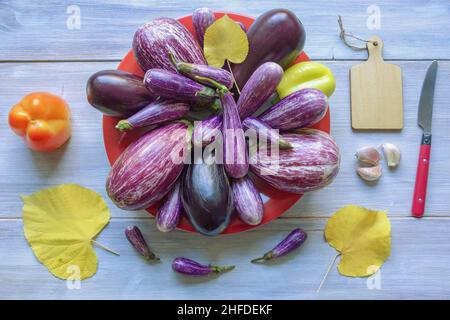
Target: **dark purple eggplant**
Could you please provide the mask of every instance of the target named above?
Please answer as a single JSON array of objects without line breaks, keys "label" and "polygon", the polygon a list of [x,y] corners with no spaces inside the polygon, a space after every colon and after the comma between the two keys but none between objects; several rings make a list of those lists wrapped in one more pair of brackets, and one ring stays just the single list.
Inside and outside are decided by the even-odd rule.
[{"label": "dark purple eggplant", "polygon": [[191,34],[181,23],[174,19],[162,17],[152,20],[139,28],[134,35],[133,44],[133,49],[134,55],[138,63],[144,72],[153,68],[161,68],[167,70],[175,71],[175,68],[169,59],[168,54],[172,52],[178,61],[183,61],[198,64],[207,64],[200,47]]},{"label": "dark purple eggplant", "polygon": [[233,78],[230,72],[224,69],[205,65],[193,64],[184,62],[176,61],[173,55],[170,53],[170,58],[174,65],[177,71],[186,76],[196,81],[205,85],[214,87],[223,91],[226,91],[226,89],[231,89],[233,85]]},{"label": "dark purple eggplant", "polygon": [[211,105],[217,97],[217,94],[215,90],[209,87],[204,86],[180,74],[162,69],[150,69],[145,73],[144,82],[145,86],[149,92],[153,95],[159,96],[166,99],[172,99],[180,101],[188,101],[194,103],[198,103],[202,105]]},{"label": "dark purple eggplant", "polygon": [[263,202],[261,196],[259,192],[255,187],[253,183],[248,176],[241,178],[232,180],[232,185],[234,200],[235,207],[239,217],[243,222],[249,225],[256,225],[260,224],[263,218],[264,212],[264,207]]},{"label": "dark purple eggplant", "polygon": [[149,260],[160,260],[150,249],[147,244],[147,243],[140,230],[137,226],[129,226],[125,229],[125,233],[126,237],[130,243],[135,248],[137,252],[144,257]]},{"label": "dark purple eggplant", "polygon": [[168,121],[179,119],[183,117],[190,109],[190,105],[186,103],[168,100],[158,100],[153,102],[127,119],[119,121],[115,128],[121,131],[128,131],[133,129],[157,124]]},{"label": "dark purple eggplant", "polygon": [[159,231],[164,232],[168,232],[174,230],[177,226],[179,222],[181,215],[182,211],[182,207],[180,193],[180,182],[178,181],[166,197],[162,205],[158,208],[156,220],[156,224]]},{"label": "dark purple eggplant", "polygon": [[222,125],[222,115],[214,115],[201,121],[194,123],[193,139],[192,140],[194,145],[198,147],[206,146],[213,142],[217,135],[221,135]]},{"label": "dark purple eggplant", "polygon": [[307,233],[298,227],[297,229],[295,229],[284,239],[271,250],[266,253],[261,257],[256,259],[251,260],[252,263],[271,260],[285,255],[291,252],[299,247],[304,243],[307,238]]},{"label": "dark purple eggplant", "polygon": [[195,10],[192,16],[192,21],[196,35],[197,38],[201,48],[203,48],[204,42],[204,35],[207,28],[213,24],[216,20],[213,11],[208,8],[200,8]]},{"label": "dark purple eggplant", "polygon": [[258,67],[242,89],[237,104],[240,117],[243,119],[254,114],[263,103],[273,94],[283,75],[283,70],[277,63],[271,62],[267,62]]},{"label": "dark purple eggplant", "polygon": [[245,61],[239,64],[233,65],[233,73],[240,88],[243,87],[253,72],[262,64],[269,61],[278,63],[284,69],[289,66],[302,51],[304,46],[306,36],[304,27],[296,15],[292,12],[286,9],[273,9],[262,14],[255,20],[247,32],[247,36],[249,41],[249,52]]},{"label": "dark purple eggplant", "polygon": [[321,91],[316,89],[306,88],[295,92],[289,95],[276,104],[271,107],[262,114],[259,118],[272,128],[283,130],[288,130],[306,127],[313,125],[319,121],[325,116],[328,106],[328,97]]},{"label": "dark purple eggplant", "polygon": [[225,93],[221,99],[223,111],[223,122],[222,126],[223,142],[223,158],[225,170],[230,177],[235,178],[240,178],[245,176],[248,172],[249,167],[248,152],[244,133],[236,104],[231,93]]},{"label": "dark purple eggplant", "polygon": [[231,215],[234,211],[233,196],[231,187],[222,165],[215,162],[215,156],[211,154],[207,154],[203,160],[201,155],[195,157],[187,169],[184,175],[181,188],[181,198],[184,210],[188,217],[193,227],[200,233],[204,235],[211,236],[217,235],[223,231],[228,225]]},{"label": "dark purple eggplant", "polygon": [[204,265],[199,263],[193,260],[186,258],[178,257],[173,260],[172,265],[172,269],[177,272],[182,274],[194,276],[205,276],[213,273],[218,274],[233,270],[236,266],[228,266],[220,267],[222,266]]},{"label": "dark purple eggplant", "polygon": [[113,202],[120,208],[127,210],[139,210],[144,209],[158,202],[171,190],[183,170],[186,155],[191,143],[192,125],[181,120],[160,127],[147,133],[128,146],[115,162],[112,167],[108,176],[106,184],[107,193]]},{"label": "dark purple eggplant", "polygon": [[259,143],[263,143],[270,144],[279,145],[280,149],[291,149],[292,145],[288,142],[282,138],[278,131],[278,129],[274,129],[267,125],[266,123],[255,117],[246,117],[242,124],[243,124],[244,130],[254,130],[255,135],[258,137]]},{"label": "dark purple eggplant", "polygon": [[111,116],[128,117],[139,111],[150,103],[155,100],[156,96],[151,95],[145,87],[142,78],[127,72],[116,70],[104,70],[94,74],[88,79],[86,90],[88,100],[91,105],[105,114]]}]

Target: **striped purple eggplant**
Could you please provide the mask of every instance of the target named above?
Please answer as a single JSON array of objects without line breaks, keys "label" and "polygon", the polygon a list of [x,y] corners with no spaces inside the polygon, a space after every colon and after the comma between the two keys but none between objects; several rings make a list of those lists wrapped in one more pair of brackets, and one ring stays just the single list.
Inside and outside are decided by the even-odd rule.
[{"label": "striped purple eggplant", "polygon": [[262,257],[251,260],[252,263],[271,260],[285,255],[300,247],[307,239],[307,233],[298,227],[297,229],[295,229],[285,238],[271,250],[265,253]]},{"label": "striped purple eggplant", "polygon": [[152,94],[167,99],[172,99],[208,105],[213,103],[217,96],[216,91],[209,87],[204,86],[180,74],[162,69],[151,69],[146,72],[144,79],[144,83],[148,91]]},{"label": "striped purple eggplant", "polygon": [[281,137],[291,144],[293,148],[285,150],[279,150],[279,154],[273,154],[261,145],[257,152],[252,153],[249,159],[252,172],[265,181],[277,189],[288,192],[299,194],[320,189],[328,185],[336,176],[339,170],[340,156],[338,147],[330,135],[321,131],[310,129],[302,129],[294,133],[286,133]]},{"label": "striped purple eggplant", "polygon": [[130,243],[136,250],[138,253],[144,257],[149,260],[155,260],[159,261],[160,260],[150,249],[147,244],[147,243],[140,230],[137,226],[128,226],[125,230],[125,235],[127,239]]},{"label": "striped purple eggplant", "polygon": [[237,109],[238,107],[240,117],[244,119],[256,112],[261,105],[273,94],[283,75],[283,70],[277,63],[271,62],[266,62],[256,69],[242,89],[237,104]]},{"label": "striped purple eggplant", "polygon": [[211,66],[196,64],[188,63],[180,61],[176,61],[174,56],[170,53],[170,58],[175,67],[177,71],[186,76],[196,81],[205,85],[220,89],[223,91],[226,91],[226,89],[231,89],[233,85],[233,78],[230,72],[224,69]]},{"label": "striped purple eggplant", "polygon": [[225,267],[220,266],[206,265],[201,264],[193,260],[186,258],[178,257],[173,260],[172,265],[172,269],[177,272],[182,274],[194,276],[205,276],[211,274],[218,274],[233,270],[236,266],[223,266]]},{"label": "striped purple eggplant", "polygon": [[222,115],[213,115],[205,119],[194,124],[193,138],[192,139],[194,145],[198,147],[206,146],[215,141],[216,136],[221,135],[222,125]]},{"label": "striped purple eggplant", "polygon": [[190,109],[189,104],[184,103],[171,100],[158,100],[151,103],[143,109],[139,111],[127,119],[119,121],[115,128],[121,131],[128,131],[133,129],[157,124],[168,121],[179,119],[183,117]]},{"label": "striped purple eggplant", "polygon": [[295,92],[289,95],[265,111],[259,118],[269,125],[271,127],[275,129],[288,130],[306,127],[313,125],[319,121],[325,116],[328,106],[328,97],[321,91],[316,89],[306,88]]},{"label": "striped purple eggplant", "polygon": [[156,220],[156,225],[159,231],[164,232],[168,232],[174,230],[177,226],[179,222],[181,215],[182,211],[182,207],[180,195],[180,183],[181,182],[177,181],[171,191],[169,192],[161,206],[158,208]]},{"label": "striped purple eggplant", "polygon": [[204,42],[204,35],[207,28],[213,24],[216,20],[213,11],[208,8],[200,8],[195,10],[192,16],[192,22],[194,27],[195,33],[201,48],[203,48]]},{"label": "striped purple eggplant", "polygon": [[225,170],[230,177],[235,178],[240,178],[245,176],[248,172],[249,167],[247,146],[241,121],[236,104],[231,93],[225,93],[221,99],[223,111],[223,122],[222,126],[223,142],[223,158]]},{"label": "striped purple eggplant", "polygon": [[233,195],[231,187],[222,164],[216,163],[214,154],[208,153],[198,155],[194,153],[194,159],[185,172],[181,187],[181,199],[184,210],[192,226],[200,233],[207,236],[214,236],[219,234],[228,226],[231,216],[234,211]]},{"label": "striped purple eggplant", "polygon": [[246,117],[242,123],[245,130],[253,130],[260,144],[263,142],[270,145],[272,144],[277,145],[282,149],[291,149],[292,145],[283,139],[279,134],[278,129],[274,129],[269,126],[261,120],[255,117]]},{"label": "striped purple eggplant", "polygon": [[243,222],[249,225],[257,225],[261,223],[264,213],[264,207],[262,199],[260,194],[249,177],[247,176],[242,178],[232,180],[232,185],[234,200],[235,207],[239,217]]},{"label": "striped purple eggplant", "polygon": [[182,172],[187,151],[190,145],[192,125],[180,120],[153,130],[147,133],[127,147],[115,162],[112,167],[107,179],[106,186],[107,193],[113,202],[120,208],[127,210],[139,210],[144,209],[154,204],[163,198],[171,189]]},{"label": "striped purple eggplant", "polygon": [[168,54],[172,53],[178,61],[183,61],[198,64],[207,64],[200,47],[191,34],[181,23],[174,19],[164,17],[155,19],[141,26],[135,33],[133,41],[133,49],[134,55],[138,63],[144,72],[153,68],[160,68],[175,71],[175,68],[169,59]]}]

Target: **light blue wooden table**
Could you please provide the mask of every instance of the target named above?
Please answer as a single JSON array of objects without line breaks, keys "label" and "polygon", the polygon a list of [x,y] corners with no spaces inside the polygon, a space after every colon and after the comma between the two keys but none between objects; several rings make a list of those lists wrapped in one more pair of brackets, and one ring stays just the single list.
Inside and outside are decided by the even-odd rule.
[{"label": "light blue wooden table", "polygon": [[[2,0],[0,4],[0,161],[0,298],[127,299],[173,298],[178,299],[212,298],[289,299],[362,299],[450,298],[450,92],[448,82],[450,78],[450,6],[448,0],[348,1],[311,0],[281,1],[225,1],[81,0],[67,1],[59,0],[37,1]],[[78,183],[99,192],[107,199],[104,186],[109,167],[103,145],[100,114],[86,103],[85,86],[87,78],[98,70],[114,68],[130,47],[133,33],[138,26],[157,16],[179,17],[201,6],[256,16],[272,7],[285,7],[295,11],[307,29],[306,53],[333,69],[337,82],[337,89],[331,101],[332,133],[342,150],[342,164],[340,174],[332,185],[323,190],[307,195],[280,218],[254,231],[209,239],[180,231],[163,235],[155,229],[154,219],[143,212],[127,212],[119,210],[108,200],[113,218],[98,240],[121,253],[118,257],[96,248],[100,268],[95,276],[81,283],[81,289],[68,289],[65,282],[55,278],[36,260],[23,235],[20,194],[29,194],[39,189],[62,183]],[[400,133],[371,133],[353,132],[350,127],[349,68],[366,58],[366,52],[353,52],[340,42],[336,18],[342,14],[347,29],[362,36],[380,35],[385,42],[384,57],[403,68],[405,127]],[[328,217],[342,206],[350,203],[388,210],[392,225],[392,254],[375,280],[380,286],[367,285],[367,279],[342,277],[334,266],[321,291],[316,290],[335,252],[323,239],[323,230]],[[73,114],[73,136],[67,146],[51,154],[32,153],[7,127],[8,109],[25,94],[37,90],[46,90],[63,96],[71,106]],[[421,133],[416,124],[417,105],[425,70],[432,59],[439,60],[433,128],[433,145],[426,217],[418,221],[410,217],[410,206]],[[354,153],[358,147],[369,144],[377,145],[387,141],[398,144],[403,149],[403,160],[397,171],[387,171],[376,185],[368,186],[355,175]],[[186,256],[206,262],[236,264],[237,269],[218,278],[206,279],[190,279],[174,274],[169,265],[174,256]],[[296,226],[309,232],[309,239],[298,252],[271,265],[250,265],[249,259],[265,251]],[[140,227],[163,262],[157,265],[149,265],[137,256],[123,236],[124,227],[133,223]],[[380,9],[380,30],[369,30],[366,23],[375,5]],[[80,11],[79,30],[73,15]]]}]

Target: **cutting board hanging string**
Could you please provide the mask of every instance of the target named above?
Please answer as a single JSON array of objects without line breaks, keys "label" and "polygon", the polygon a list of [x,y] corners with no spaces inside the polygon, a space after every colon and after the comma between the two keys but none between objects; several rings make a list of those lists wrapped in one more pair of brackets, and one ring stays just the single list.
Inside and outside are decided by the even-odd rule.
[{"label": "cutting board hanging string", "polygon": [[[340,37],[346,46],[354,50],[359,51],[368,50],[367,45],[368,43],[372,43],[375,47],[379,44],[375,41],[367,40],[361,37],[353,35],[352,33],[346,32],[344,28],[342,19],[340,15],[338,17],[338,22],[340,30]],[[366,43],[366,46],[362,47],[359,47],[352,44],[348,41],[346,37],[349,37]]]}]

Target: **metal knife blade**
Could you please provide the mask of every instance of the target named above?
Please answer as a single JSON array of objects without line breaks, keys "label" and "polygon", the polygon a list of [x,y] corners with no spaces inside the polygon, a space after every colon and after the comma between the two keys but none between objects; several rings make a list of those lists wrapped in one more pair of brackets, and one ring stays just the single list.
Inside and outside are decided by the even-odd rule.
[{"label": "metal knife blade", "polygon": [[423,130],[427,134],[431,134],[432,121],[433,103],[435,87],[436,77],[438,65],[437,61],[433,61],[428,68],[423,84],[419,103],[418,114],[418,124]]}]

